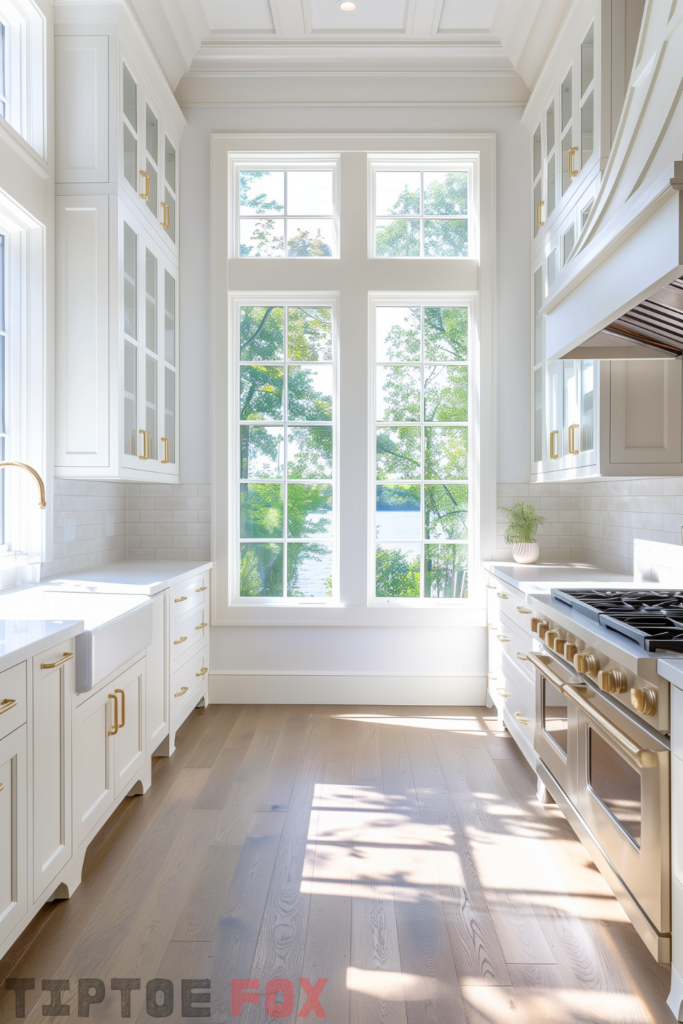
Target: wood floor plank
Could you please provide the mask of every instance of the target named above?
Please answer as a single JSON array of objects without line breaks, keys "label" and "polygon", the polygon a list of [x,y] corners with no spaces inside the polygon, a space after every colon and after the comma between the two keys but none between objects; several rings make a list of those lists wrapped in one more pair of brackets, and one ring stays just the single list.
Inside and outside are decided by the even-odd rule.
[{"label": "wood floor plank", "polygon": [[303,752],[306,733],[312,710],[310,706],[296,705],[288,708],[268,770],[256,809],[260,811],[286,811],[299,762]]},{"label": "wood floor plank", "polygon": [[[154,973],[154,977],[170,981],[173,987],[173,1011],[162,1019],[169,1024],[182,1024],[189,1019],[182,1011],[182,983],[184,979],[210,980],[213,943],[196,941],[170,941],[167,946],[163,956]],[[146,1004],[146,986],[142,986],[139,992],[131,994],[131,1015],[136,1024],[149,1024],[150,1019]],[[206,1008],[202,1002],[196,1002],[192,1005],[195,1012]],[[210,989],[201,989],[211,997]],[[97,1008],[92,1009],[92,1016],[96,1017]],[[135,1009],[139,1003],[140,1008],[136,1016]]]},{"label": "wood floor plank", "polygon": [[192,888],[179,915],[172,937],[172,941],[189,942],[212,942],[215,936],[221,912],[243,849],[243,843],[233,846],[208,845],[204,859],[194,880]]},{"label": "wood floor plank", "polygon": [[215,705],[216,713],[210,717],[211,721],[200,742],[196,744],[186,763],[186,767],[212,768],[228,736],[236,724],[243,709],[241,705]]}]

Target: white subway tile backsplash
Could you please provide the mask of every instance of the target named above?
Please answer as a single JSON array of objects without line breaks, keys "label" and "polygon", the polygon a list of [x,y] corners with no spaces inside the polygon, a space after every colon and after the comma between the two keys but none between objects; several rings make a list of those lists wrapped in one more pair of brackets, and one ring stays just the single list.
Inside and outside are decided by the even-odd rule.
[{"label": "white subway tile backsplash", "polygon": [[54,483],[53,520],[53,559],[42,566],[42,578],[95,567],[108,562],[129,558],[144,559],[210,560],[210,485],[130,484],[56,479]]}]

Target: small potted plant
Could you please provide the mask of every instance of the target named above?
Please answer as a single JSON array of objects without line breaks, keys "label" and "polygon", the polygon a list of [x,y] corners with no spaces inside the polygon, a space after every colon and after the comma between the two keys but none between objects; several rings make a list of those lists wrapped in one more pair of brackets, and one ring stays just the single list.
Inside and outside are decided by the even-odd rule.
[{"label": "small potted plant", "polygon": [[510,507],[500,507],[500,511],[504,511],[508,519],[508,526],[504,535],[505,543],[513,545],[513,557],[516,562],[524,564],[532,564],[538,560],[540,552],[536,538],[538,527],[546,520],[538,512],[534,505],[523,502],[518,502]]}]

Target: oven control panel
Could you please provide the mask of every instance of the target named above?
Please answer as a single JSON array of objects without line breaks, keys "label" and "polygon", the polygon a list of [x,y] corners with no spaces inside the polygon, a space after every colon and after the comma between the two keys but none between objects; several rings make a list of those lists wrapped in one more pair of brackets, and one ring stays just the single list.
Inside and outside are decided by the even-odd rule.
[{"label": "oven control panel", "polygon": [[598,650],[589,646],[580,638],[548,619],[534,616],[530,622],[531,631],[551,650],[572,665],[576,671],[588,678],[603,691],[627,707],[634,714],[660,732],[668,734],[670,726],[669,685],[666,680],[654,681],[646,680],[631,672]]}]

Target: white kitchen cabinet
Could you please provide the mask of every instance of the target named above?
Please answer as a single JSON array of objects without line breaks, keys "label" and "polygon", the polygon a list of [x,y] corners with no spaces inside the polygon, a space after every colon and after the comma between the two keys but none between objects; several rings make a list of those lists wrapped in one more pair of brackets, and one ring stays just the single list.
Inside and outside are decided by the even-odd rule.
[{"label": "white kitchen cabinet", "polygon": [[169,657],[168,652],[168,629],[167,625],[168,605],[168,592],[164,591],[153,597],[153,643],[146,651],[146,748],[151,754],[168,735],[169,727],[169,691],[167,682]]},{"label": "white kitchen cabinet", "polygon": [[122,794],[143,765],[145,757],[145,660],[143,659],[125,672],[107,687],[110,698],[114,700],[114,723],[111,731],[113,742],[114,778],[115,798]]},{"label": "white kitchen cabinet", "polygon": [[179,140],[186,121],[144,37],[123,4],[95,10],[90,4],[73,5],[55,27],[56,181],[56,421],[55,474],[62,477],[167,482],[178,482],[178,313],[179,294],[178,231]]},{"label": "white kitchen cabinet", "polygon": [[57,475],[106,479],[178,481],[178,311],[179,295],[177,267],[134,209],[119,197],[57,196],[57,287],[58,297],[56,344],[56,424],[55,471]]},{"label": "white kitchen cabinet", "polygon": [[[27,774],[27,754],[26,725],[22,724],[0,740],[0,952],[5,950],[12,934],[18,927],[27,913],[28,907]],[[0,690],[2,682],[3,673],[0,677]],[[25,664],[22,668],[25,677]]]},{"label": "white kitchen cabinet", "polygon": [[72,813],[71,702],[75,689],[74,641],[69,641],[34,658],[32,668],[32,714],[31,718],[33,761],[32,797],[33,903],[48,895],[49,886],[67,864],[72,854]]},{"label": "white kitchen cabinet", "polygon": [[115,706],[108,687],[104,687],[77,707],[74,712],[73,731],[73,836],[74,848],[80,846],[98,822],[103,818],[114,802],[115,798],[114,759],[111,737],[115,724],[114,713]]}]

